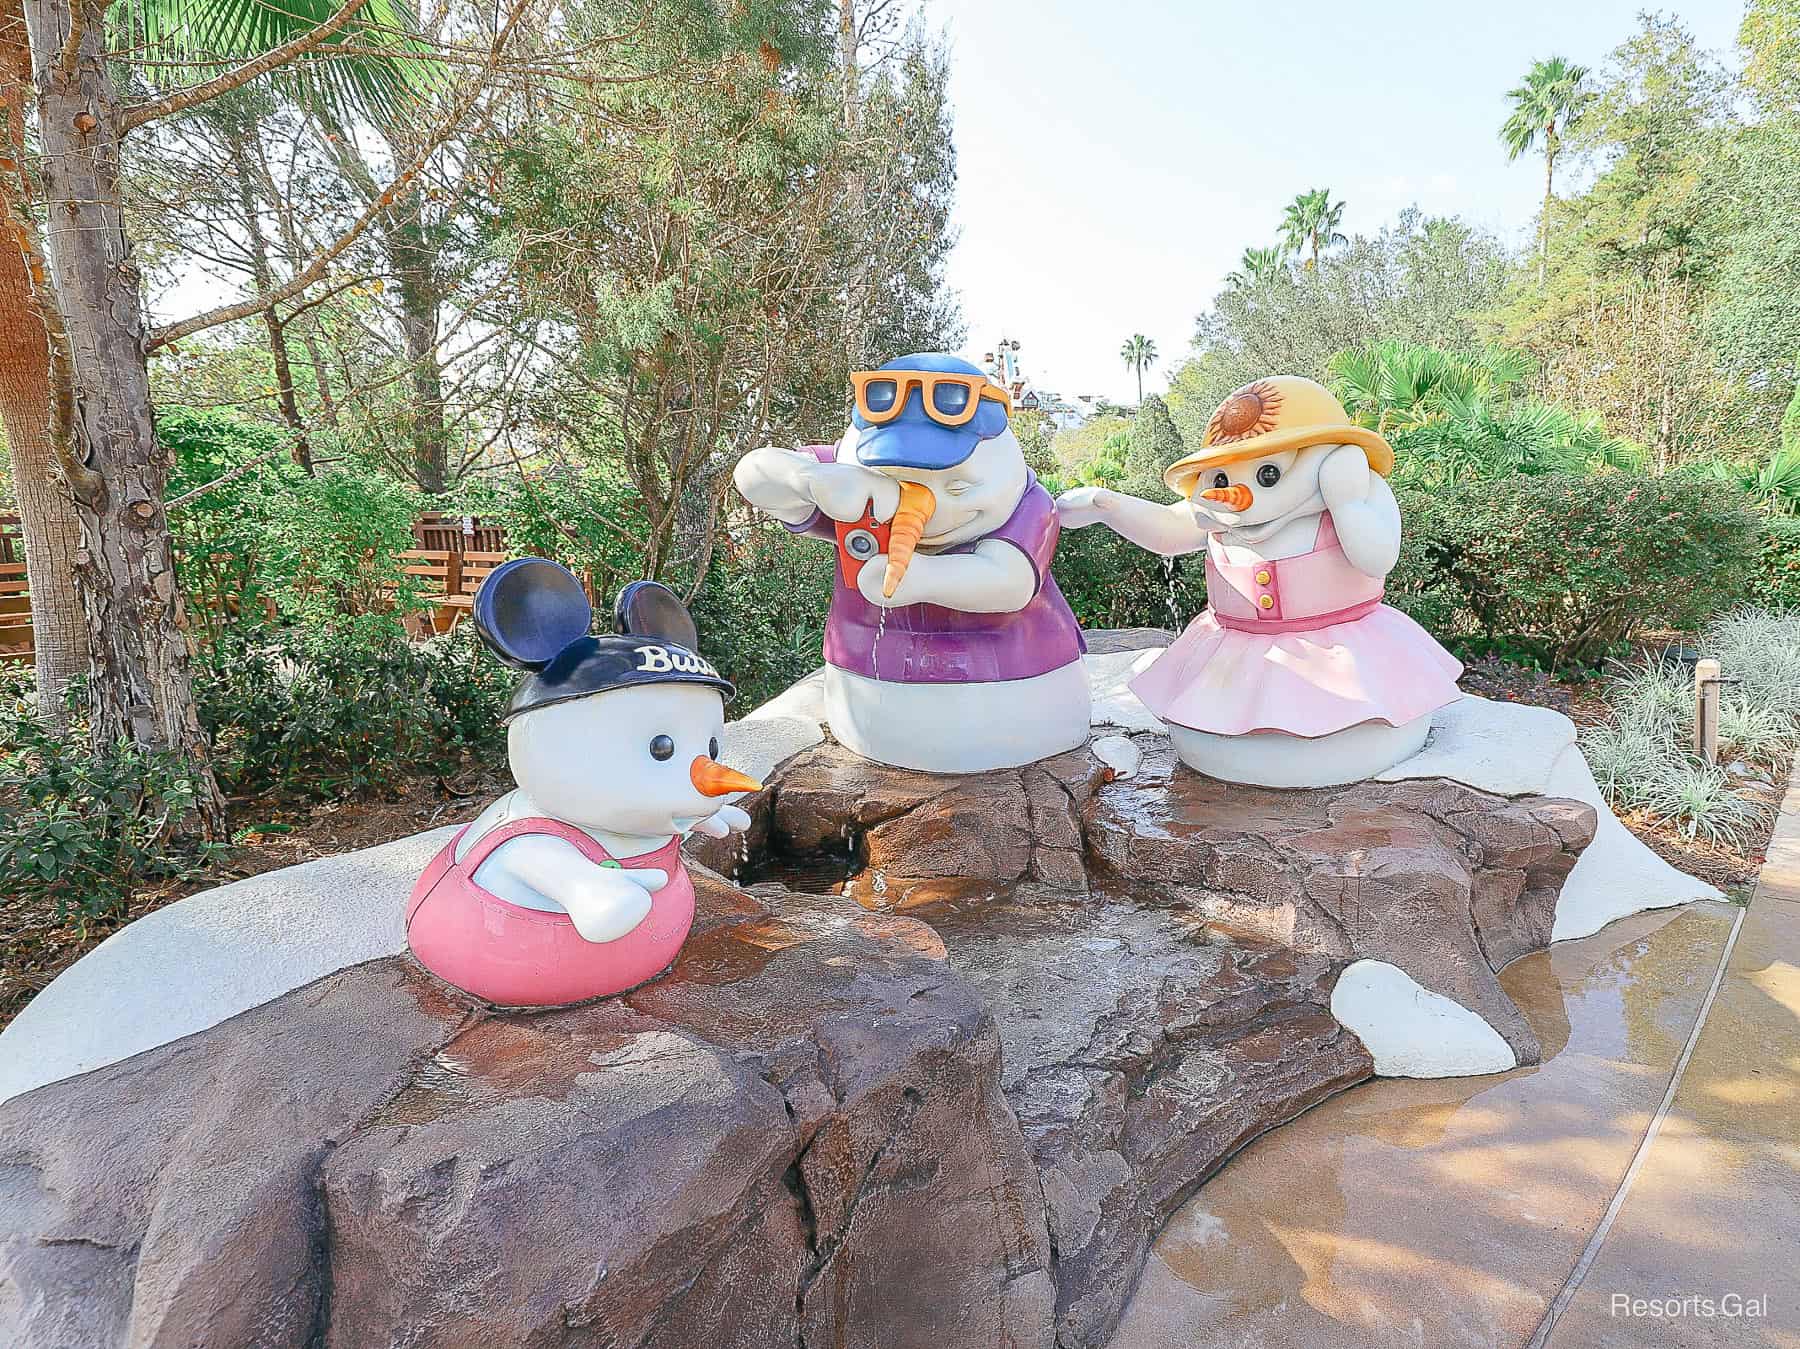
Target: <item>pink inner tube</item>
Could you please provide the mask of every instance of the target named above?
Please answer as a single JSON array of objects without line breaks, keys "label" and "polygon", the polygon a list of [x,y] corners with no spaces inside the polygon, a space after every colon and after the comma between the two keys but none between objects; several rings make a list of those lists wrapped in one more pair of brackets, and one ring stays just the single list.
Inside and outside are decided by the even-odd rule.
[{"label": "pink inner tube", "polygon": [[[695,894],[680,857],[678,836],[651,853],[615,860],[591,836],[560,821],[539,817],[511,821],[485,834],[459,863],[454,856],[464,831],[459,831],[433,859],[415,885],[407,908],[406,935],[413,954],[432,974],[481,999],[502,1006],[533,1007],[556,1006],[620,993],[654,978],[674,960],[692,925]],[[665,869],[671,879],[651,897],[651,911],[636,929],[613,941],[592,943],[581,937],[566,913],[530,909],[501,899],[474,883],[474,873],[493,851],[508,840],[526,834],[548,834],[572,843],[590,862]]]}]

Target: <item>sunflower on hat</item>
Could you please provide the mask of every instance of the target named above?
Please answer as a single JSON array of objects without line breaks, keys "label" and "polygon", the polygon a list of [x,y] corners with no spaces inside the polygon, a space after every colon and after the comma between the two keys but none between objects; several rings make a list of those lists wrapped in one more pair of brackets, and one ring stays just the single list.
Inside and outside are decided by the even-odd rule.
[{"label": "sunflower on hat", "polygon": [[1260,379],[1239,388],[1222,401],[1209,421],[1201,449],[1174,462],[1164,473],[1164,484],[1184,497],[1191,496],[1197,481],[1207,469],[1322,444],[1350,444],[1363,448],[1372,470],[1385,477],[1391,473],[1395,452],[1377,431],[1354,424],[1338,399],[1322,385],[1305,377],[1282,375]]}]

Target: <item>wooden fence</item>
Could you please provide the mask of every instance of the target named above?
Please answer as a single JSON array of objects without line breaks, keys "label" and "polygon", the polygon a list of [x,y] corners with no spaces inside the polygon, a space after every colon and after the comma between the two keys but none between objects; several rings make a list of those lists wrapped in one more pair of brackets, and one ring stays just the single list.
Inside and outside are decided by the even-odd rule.
[{"label": "wooden fence", "polygon": [[[471,609],[474,596],[489,573],[510,556],[504,527],[472,517],[433,512],[421,515],[412,526],[417,547],[400,554],[403,571],[419,580],[429,607],[426,621],[419,624],[415,635],[446,631]],[[35,648],[20,522],[16,515],[0,515],[0,662],[34,660]]]},{"label": "wooden fence", "polygon": [[18,516],[0,514],[0,661],[31,661],[35,654],[33,626],[31,622],[29,593],[25,567],[23,542]]}]

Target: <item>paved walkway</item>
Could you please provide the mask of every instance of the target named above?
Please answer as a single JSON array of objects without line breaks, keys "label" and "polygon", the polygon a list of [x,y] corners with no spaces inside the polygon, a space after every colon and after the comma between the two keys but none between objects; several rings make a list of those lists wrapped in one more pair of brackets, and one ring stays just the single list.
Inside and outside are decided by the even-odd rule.
[{"label": "paved walkway", "polygon": [[1334,1349],[1360,1346],[1755,1347],[1800,1349],[1800,787],[1791,788],[1756,896],[1747,911],[1716,903],[1636,916],[1515,963],[1501,979],[1544,1040],[1544,1064],[1485,1079],[1374,1082],[1338,1097],[1245,1149],[1169,1223],[1111,1349]]}]

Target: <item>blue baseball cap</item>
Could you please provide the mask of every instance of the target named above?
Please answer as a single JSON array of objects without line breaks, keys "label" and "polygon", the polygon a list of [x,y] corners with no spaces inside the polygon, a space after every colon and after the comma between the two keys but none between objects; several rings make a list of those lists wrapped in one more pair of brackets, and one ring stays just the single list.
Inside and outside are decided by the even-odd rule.
[{"label": "blue baseball cap", "polygon": [[[991,398],[981,398],[975,416],[960,426],[947,426],[931,417],[920,388],[911,388],[899,417],[873,425],[857,410],[852,415],[853,426],[860,431],[855,450],[857,460],[866,467],[948,468],[968,458],[977,444],[1000,435],[1008,426],[1007,406]],[[986,378],[981,368],[963,359],[942,353],[918,353],[894,359],[878,368],[882,371],[962,374]]]}]

